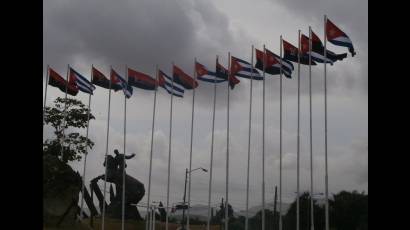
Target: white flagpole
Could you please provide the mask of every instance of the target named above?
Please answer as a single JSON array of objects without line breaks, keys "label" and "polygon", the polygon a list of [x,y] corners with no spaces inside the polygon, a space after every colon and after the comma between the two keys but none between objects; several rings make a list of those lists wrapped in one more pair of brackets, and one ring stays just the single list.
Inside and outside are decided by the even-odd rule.
[{"label": "white flagpole", "polygon": [[[325,224],[326,230],[329,230],[329,213],[328,192],[328,168],[327,139],[327,77],[326,60],[324,63],[324,90],[325,110]],[[327,15],[325,15],[324,18],[324,54],[325,60],[327,55],[326,48],[327,38],[326,29],[327,19]]]},{"label": "white flagpole", "polygon": [[210,217],[211,211],[211,201],[212,183],[213,167],[213,163],[214,143],[214,134],[215,118],[215,114],[216,94],[216,75],[214,78],[214,91],[213,110],[212,125],[211,144],[210,163],[210,173],[209,182],[208,201],[208,213],[207,226],[207,230],[210,230],[210,225],[211,215]]},{"label": "white flagpole", "polygon": [[279,195],[279,201],[280,199],[279,208],[279,230],[282,230],[283,226],[282,221],[282,87],[283,89],[282,84],[282,34],[280,37],[280,176]]},{"label": "white flagpole", "polygon": [[252,44],[251,61],[251,69],[250,94],[249,113],[249,124],[248,143],[248,148],[247,167],[247,175],[246,194],[246,207],[245,226],[245,230],[248,230],[248,225],[249,219],[248,215],[249,201],[249,181],[250,161],[250,154],[251,134],[251,129],[252,101],[252,92],[253,84],[252,86],[253,80],[253,53],[254,47]]},{"label": "white flagpole", "polygon": [[[86,149],[86,153],[84,157],[83,175],[82,178],[82,194],[81,203],[80,216],[80,220],[84,219],[83,218],[83,211],[84,197],[85,183],[86,167],[88,152],[88,143],[86,141]],[[91,102],[91,94],[89,94],[88,108],[87,117],[87,123],[86,136],[86,140],[87,141],[88,140],[89,130],[90,110]],[[93,73],[92,68],[91,70],[91,81],[92,83]],[[93,68],[93,65],[92,66]],[[90,214],[91,216],[91,213]]]},{"label": "white flagpole", "polygon": [[69,75],[70,67],[68,63],[67,67],[68,66],[66,78],[65,96],[64,116],[62,124],[63,124],[62,137],[61,149],[60,152],[61,158],[63,158],[63,150],[65,138],[65,132],[66,118],[67,100],[68,85],[69,77],[68,79]]},{"label": "white flagpole", "polygon": [[313,191],[313,161],[312,140],[312,94],[311,73],[311,60],[312,40],[312,31],[310,25],[309,27],[309,94],[310,114],[310,175],[311,179],[310,192],[310,202],[311,208],[310,206],[311,216],[310,214],[311,220],[311,230],[314,230],[314,212]]},{"label": "white flagpole", "polygon": [[[167,201],[166,206],[167,204],[166,215],[166,230],[168,230],[168,225],[169,207],[169,201],[170,183],[170,176],[171,158],[171,154],[172,128],[172,117],[173,99],[173,94],[174,90],[173,85],[174,81],[173,70],[172,71],[172,79],[171,86],[172,90],[170,102],[170,121],[169,140],[169,149],[168,166],[168,170],[167,189]],[[174,68],[174,64],[172,61],[172,68]]]},{"label": "white flagpole", "polygon": [[[188,177],[189,175],[188,188],[188,202],[187,217],[187,221],[186,223],[182,223],[185,224],[187,227],[187,229],[191,229],[189,228],[190,216],[190,208],[191,188],[191,178],[192,162],[192,158],[193,140],[193,136],[194,122],[194,118],[195,98],[195,87],[193,88],[192,105],[192,109],[191,128],[191,132],[190,151],[189,170]],[[196,70],[196,58],[194,58],[194,81],[195,81],[197,77]]]},{"label": "white flagpole", "polygon": [[299,195],[300,183],[300,57],[301,53],[300,42],[300,30],[298,30],[298,94],[297,121],[297,190],[296,207],[296,230],[299,230],[300,226],[300,211]]},{"label": "white flagpole", "polygon": [[[156,88],[154,94],[154,100],[153,111],[152,124],[151,141],[150,154],[149,173],[148,189],[147,202],[147,215],[148,215],[150,208],[150,204],[151,184],[152,168],[153,150],[154,136],[155,118],[156,104],[157,92],[158,88]],[[158,83],[158,65],[156,65],[156,83]],[[150,221],[146,220],[146,229],[148,230],[149,226],[149,222]]]},{"label": "white flagpole", "polygon": [[49,77],[49,65],[47,65],[46,81],[45,82],[45,94],[44,98],[43,113],[43,138],[44,136],[44,128],[45,112],[46,104],[47,92]]},{"label": "white flagpole", "polygon": [[225,213],[225,230],[228,230],[229,224],[229,202],[228,204],[229,198],[229,149],[229,120],[229,112],[230,104],[229,106],[230,92],[230,83],[229,79],[230,75],[230,66],[231,61],[230,52],[228,52],[228,67],[227,94],[227,142],[226,161],[226,194]]},{"label": "white flagpole", "polygon": [[[124,95],[124,137],[123,156],[123,172],[122,191],[122,228],[120,229],[124,230],[125,224],[125,182],[126,172],[125,168],[126,164],[125,160],[126,150],[126,112],[127,98],[125,94]],[[125,78],[128,85],[128,68],[126,64],[126,76]]]},{"label": "white flagpole", "polygon": [[106,203],[105,199],[106,197],[107,171],[107,158],[108,154],[109,138],[110,117],[110,111],[111,93],[111,78],[112,66],[110,66],[109,86],[109,95],[108,108],[107,127],[106,144],[105,163],[105,167],[104,186],[103,203],[102,222],[102,230],[104,230],[105,224],[105,215]]},{"label": "white flagpole", "polygon": [[262,111],[262,138],[262,230],[265,230],[265,85],[266,57],[266,49],[264,44],[263,46],[263,50],[264,54],[263,59],[263,99],[262,104],[263,102]]}]

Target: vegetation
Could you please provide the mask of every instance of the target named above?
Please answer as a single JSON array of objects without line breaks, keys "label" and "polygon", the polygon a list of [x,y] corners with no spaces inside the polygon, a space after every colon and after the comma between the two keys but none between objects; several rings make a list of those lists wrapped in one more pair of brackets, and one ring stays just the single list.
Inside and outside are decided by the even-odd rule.
[{"label": "vegetation", "polygon": [[71,161],[80,160],[82,155],[87,153],[87,147],[92,148],[94,144],[90,139],[82,135],[78,132],[75,132],[76,129],[86,128],[89,119],[95,119],[93,115],[90,113],[88,118],[88,109],[81,101],[70,98],[65,99],[61,98],[57,98],[54,102],[54,107],[45,107],[44,118],[45,124],[51,125],[54,129],[55,138],[46,140],[43,144],[43,155],[50,155],[58,157],[63,163],[67,163]]}]

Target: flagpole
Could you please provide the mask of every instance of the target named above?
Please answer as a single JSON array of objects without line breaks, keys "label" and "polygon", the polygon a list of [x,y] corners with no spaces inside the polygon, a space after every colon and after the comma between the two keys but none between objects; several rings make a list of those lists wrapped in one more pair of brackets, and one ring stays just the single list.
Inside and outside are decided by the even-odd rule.
[{"label": "flagpole", "polygon": [[311,179],[310,192],[310,202],[311,208],[310,206],[311,216],[310,214],[311,220],[311,230],[314,230],[314,212],[313,191],[313,161],[312,140],[312,94],[311,73],[311,65],[312,35],[312,31],[310,25],[309,27],[309,94],[310,114],[310,175]]},{"label": "flagpole", "polygon": [[211,144],[210,163],[210,173],[209,182],[208,201],[208,213],[207,226],[207,230],[210,230],[210,219],[211,219],[210,215],[211,207],[210,208],[211,203],[211,199],[212,183],[213,167],[213,163],[214,143],[214,134],[215,118],[215,114],[216,94],[216,76],[215,74],[214,81],[214,91],[213,110],[212,125]]},{"label": "flagpole", "polygon": [[228,204],[229,198],[229,150],[229,124],[230,122],[229,117],[230,106],[229,102],[230,102],[230,83],[229,79],[230,75],[230,69],[231,61],[230,52],[228,52],[228,68],[227,95],[227,142],[226,161],[226,190],[225,217],[225,230],[228,230],[229,224],[229,202]]},{"label": "flagpole", "polygon": [[[124,137],[123,156],[123,172],[122,191],[122,228],[120,229],[124,230],[125,224],[125,181],[126,173],[125,169],[126,163],[125,164],[126,146],[126,113],[127,97],[125,93],[124,95]],[[128,86],[128,72],[127,70],[128,68],[126,64],[126,76],[125,78]]]},{"label": "flagpole", "polygon": [[[172,117],[173,99],[174,87],[173,89],[174,82],[174,78],[173,71],[172,69],[172,79],[171,86],[172,90],[170,102],[170,121],[169,140],[169,149],[168,166],[168,170],[167,189],[167,199],[166,226],[166,230],[168,230],[168,225],[169,207],[169,201],[170,183],[170,174],[171,158],[171,154],[172,128]],[[172,68],[174,68],[174,62],[172,62]]]},{"label": "flagpole", "polygon": [[300,205],[299,201],[300,179],[300,53],[301,55],[300,46],[300,28],[298,31],[298,94],[297,121],[297,185],[296,212],[296,230],[299,230],[300,226]]},{"label": "flagpole", "polygon": [[[86,152],[84,158],[84,163],[82,181],[82,192],[81,203],[80,216],[80,220],[84,219],[83,218],[83,211],[84,197],[85,183],[86,167],[88,152],[88,144],[89,126],[90,114],[91,98],[91,94],[89,94],[88,109],[87,116],[87,120],[86,139]],[[91,70],[91,81],[89,82],[92,82],[93,74],[92,68]],[[92,66],[93,68],[93,65]],[[90,214],[91,216],[91,213]]]},{"label": "flagpole", "polygon": [[[189,166],[189,170],[188,177],[189,175],[188,188],[188,201],[187,218],[187,222],[182,224],[186,224],[187,228],[188,229],[189,229],[190,217],[190,208],[191,188],[191,178],[192,162],[192,158],[193,140],[193,136],[194,122],[194,118],[195,98],[195,87],[193,88],[192,105],[192,110],[191,127],[190,154]],[[196,56],[194,59],[194,83],[196,79],[197,78],[196,69]]]},{"label": "flagpole", "polygon": [[247,167],[247,175],[246,194],[246,207],[245,226],[245,230],[248,230],[248,225],[249,219],[248,215],[249,201],[249,181],[250,161],[250,153],[251,133],[251,125],[252,105],[252,92],[253,84],[252,86],[253,80],[253,51],[254,47],[252,44],[251,61],[251,70],[250,93],[249,112],[249,123],[248,142],[248,148]]},{"label": "flagpole", "polygon": [[66,119],[67,101],[67,96],[69,80],[69,73],[70,67],[68,63],[68,65],[66,79],[65,97],[64,115],[63,122],[62,121],[63,126],[62,133],[62,140],[60,153],[62,159],[63,157],[63,150],[65,138],[65,133]]},{"label": "flagpole", "polygon": [[[153,111],[152,124],[151,141],[150,154],[149,173],[148,191],[147,204],[147,214],[149,213],[150,203],[151,183],[152,169],[153,149],[154,137],[155,117],[156,106],[157,90],[158,90],[156,87],[154,94],[154,100]],[[158,65],[156,65],[156,84],[158,84]],[[146,220],[146,229],[148,230],[149,226],[149,221]]]},{"label": "flagpole", "polygon": [[279,230],[282,230],[283,226],[282,225],[282,34],[280,37],[280,176],[279,195],[279,201],[280,199],[279,208]]},{"label": "flagpole", "polygon": [[[325,110],[325,224],[326,230],[329,230],[329,211],[328,190],[328,168],[327,139],[327,77],[326,60],[324,63],[324,90]],[[324,15],[324,54],[325,60],[327,55],[326,48],[327,38],[326,29],[327,19],[327,15]]]},{"label": "flagpole", "polygon": [[48,86],[49,74],[49,65],[47,65],[46,81],[45,82],[45,94],[44,98],[43,113],[43,139],[44,137],[44,128],[45,112],[46,105],[47,91]]},{"label": "flagpole", "polygon": [[263,50],[264,54],[263,59],[263,104],[262,118],[263,116],[262,123],[262,230],[265,230],[265,85],[266,57],[266,49],[264,44],[263,46]]},{"label": "flagpole", "polygon": [[112,66],[110,66],[110,70],[109,87],[109,94],[108,109],[107,126],[106,145],[105,162],[105,166],[104,185],[103,203],[102,222],[102,230],[104,230],[105,224],[105,214],[106,204],[105,200],[106,196],[107,172],[107,158],[108,154],[109,136],[110,118],[110,111],[111,93],[111,78]]}]

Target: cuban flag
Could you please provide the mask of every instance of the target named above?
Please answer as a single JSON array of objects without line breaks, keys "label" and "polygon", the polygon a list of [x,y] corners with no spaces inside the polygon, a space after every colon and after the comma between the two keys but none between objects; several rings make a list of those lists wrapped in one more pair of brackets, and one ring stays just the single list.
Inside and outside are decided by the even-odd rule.
[{"label": "cuban flag", "polygon": [[254,68],[253,68],[251,64],[245,61],[240,59],[233,56],[231,58],[231,74],[235,76],[252,79],[255,80],[263,80],[263,76],[261,76],[259,72]]},{"label": "cuban flag", "polygon": [[183,97],[184,93],[184,87],[180,84],[174,81],[173,80],[172,78],[166,75],[163,71],[159,70],[158,75],[158,85],[165,89],[168,93],[178,97]]},{"label": "cuban flag", "polygon": [[135,87],[147,90],[156,90],[158,83],[157,85],[157,81],[148,75],[134,70],[130,68],[128,68],[128,84]]},{"label": "cuban flag", "polygon": [[[290,43],[282,39],[283,43],[284,56],[283,58],[290,61],[298,63],[298,48],[294,46]],[[306,54],[300,53],[300,64],[309,65],[309,56]],[[311,64],[312,65],[316,65],[316,61],[315,63],[312,59]]]},{"label": "cuban flag", "polygon": [[173,65],[173,72],[174,84],[175,82],[181,85],[186,89],[193,89],[197,87],[198,87],[198,82],[196,81],[191,77],[187,74],[181,69],[175,65]]},{"label": "cuban flag", "polygon": [[69,75],[69,81],[71,84],[75,84],[79,90],[85,93],[91,94],[92,95],[94,90],[97,88],[89,81],[87,79],[72,68],[70,66]]},{"label": "cuban flag", "polygon": [[130,98],[132,96],[133,90],[132,88],[123,77],[118,74],[114,69],[111,69],[111,80],[112,84],[119,86],[120,86],[123,91],[126,98]]},{"label": "cuban flag", "polygon": [[49,75],[48,84],[54,87],[55,87],[59,88],[62,92],[66,93],[70,95],[75,96],[77,95],[79,90],[78,89],[76,85],[71,82],[68,82],[55,71],[51,68],[49,68]]},{"label": "cuban flag", "polygon": [[[277,55],[267,49],[265,49],[266,53],[265,59],[266,63],[265,72],[270,74],[273,75],[277,75],[281,73],[281,65],[282,67],[282,72],[287,78],[291,78],[291,74],[294,69],[293,64],[290,62],[286,60],[282,59]],[[263,51],[256,49],[256,56],[257,62],[255,66],[255,67],[263,71],[263,65],[264,55]],[[282,66],[281,64],[282,61]]]},{"label": "cuban flag", "polygon": [[198,62],[196,62],[195,65],[195,70],[197,75],[197,79],[203,81],[213,83],[219,83],[225,81],[226,81],[226,79],[216,76],[216,72],[209,71],[206,67]]},{"label": "cuban flag", "polygon": [[[97,69],[94,67],[92,67],[92,84],[99,86],[103,88],[110,89],[110,80],[102,73]],[[121,86],[116,86],[118,85],[111,84],[111,89],[114,89],[112,90],[117,91],[121,89]]]},{"label": "cuban flag", "polygon": [[353,44],[349,37],[333,23],[328,19],[326,21],[326,32],[327,40],[333,44],[339,46],[347,47],[352,56],[353,57],[356,53],[354,49]]},{"label": "cuban flag", "polygon": [[230,75],[228,70],[223,66],[220,64],[218,59],[217,58],[216,69],[216,74],[218,78],[226,80],[229,80],[229,84],[232,90],[233,88],[234,90],[235,85],[241,82],[240,81],[240,80],[233,75]]},{"label": "cuban flag", "polygon": [[[324,56],[324,47],[321,41],[317,35],[312,31],[312,49],[311,56],[312,60],[313,60],[320,63],[325,63],[323,62],[329,63],[333,66],[333,63],[339,60],[340,61],[347,57],[347,53],[339,54],[337,54],[331,51],[327,50],[326,51],[326,59]],[[309,37],[302,34],[301,40],[302,46],[302,53],[310,54],[309,53]]]}]

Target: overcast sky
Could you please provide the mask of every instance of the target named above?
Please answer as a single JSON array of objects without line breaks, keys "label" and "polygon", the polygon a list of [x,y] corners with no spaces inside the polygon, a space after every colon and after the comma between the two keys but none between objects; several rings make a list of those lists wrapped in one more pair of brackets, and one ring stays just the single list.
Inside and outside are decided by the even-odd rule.
[{"label": "overcast sky", "polygon": [[[110,65],[121,74],[125,74],[125,66],[153,75],[156,63],[166,73],[171,74],[171,62],[174,62],[189,74],[193,73],[194,58],[213,70],[216,55],[220,56],[221,63],[227,66],[228,52],[235,56],[251,61],[251,44],[262,50],[263,44],[279,55],[280,44],[279,35],[296,46],[298,28],[307,36],[309,27],[323,39],[323,15],[325,14],[349,36],[358,54],[328,67],[328,137],[329,187],[331,194],[343,190],[368,190],[368,44],[368,15],[367,0],[327,0],[255,0],[251,1],[237,0],[127,0],[43,0],[43,33],[43,81],[45,81],[47,64],[62,75],[66,75],[67,63],[89,79],[92,64],[108,76]],[[237,209],[245,209],[250,80],[240,78],[241,82],[231,93],[230,125],[230,203]],[[127,102],[127,153],[136,153],[136,157],[128,161],[127,173],[144,183],[147,191],[153,100],[153,92],[134,88],[134,94]],[[185,168],[189,166],[189,153],[192,95],[192,91],[186,90],[184,98],[174,98],[170,202],[182,202]],[[283,79],[283,200],[288,203],[295,198],[296,184],[297,80],[297,63],[292,79]],[[279,184],[279,76],[266,75],[266,198],[269,203],[273,200],[273,187]],[[158,92],[155,128],[152,186],[152,200],[166,202],[170,96],[161,88]],[[209,169],[211,136],[213,89],[211,84],[201,82],[196,92],[193,157],[192,168],[201,167]],[[315,193],[324,192],[324,124],[323,65],[312,67],[313,95],[312,99],[313,121],[314,186]],[[103,163],[105,151],[107,123],[108,90],[98,87],[92,99],[91,109],[96,118],[90,122],[90,137],[96,146],[89,152],[86,181],[104,173]],[[253,83],[252,128],[251,137],[250,206],[261,205],[262,107],[262,81]],[[217,96],[212,203],[217,204],[225,194],[226,126],[226,83],[217,85]],[[309,113],[308,66],[301,66],[301,190],[308,190],[310,182],[309,143]],[[124,95],[120,92],[112,93],[109,147],[109,154],[116,148],[123,152],[123,137]],[[191,199],[193,204],[207,204],[209,173],[195,171],[192,175],[192,192]],[[50,105],[55,98],[65,96],[58,88],[48,87],[47,104]],[[347,52],[346,48],[338,47],[328,43],[328,49],[338,53]],[[87,104],[88,96],[80,91],[76,98]],[[83,161],[71,165],[82,173]],[[50,138],[52,130],[48,128],[45,135]]]}]

